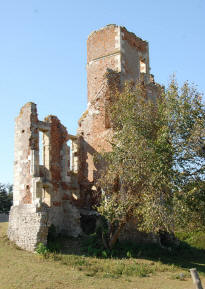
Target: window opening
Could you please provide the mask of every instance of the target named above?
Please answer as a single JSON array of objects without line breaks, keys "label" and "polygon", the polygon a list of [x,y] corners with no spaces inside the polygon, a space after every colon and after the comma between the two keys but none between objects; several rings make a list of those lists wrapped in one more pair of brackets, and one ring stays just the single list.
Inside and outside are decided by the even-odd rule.
[{"label": "window opening", "polygon": [[72,171],[72,141],[70,140],[67,141],[68,153],[68,157],[67,162],[69,172],[70,171]]},{"label": "window opening", "polygon": [[43,132],[39,131],[39,165],[43,165],[43,160],[44,162],[43,157],[43,149],[44,151],[43,144]]},{"label": "window opening", "polygon": [[140,59],[140,73],[146,73],[146,64],[145,59]]},{"label": "window opening", "polygon": [[43,133],[43,138],[42,142],[43,148],[43,164],[47,170],[50,170],[50,142],[49,133],[50,132],[46,131],[44,132]]}]

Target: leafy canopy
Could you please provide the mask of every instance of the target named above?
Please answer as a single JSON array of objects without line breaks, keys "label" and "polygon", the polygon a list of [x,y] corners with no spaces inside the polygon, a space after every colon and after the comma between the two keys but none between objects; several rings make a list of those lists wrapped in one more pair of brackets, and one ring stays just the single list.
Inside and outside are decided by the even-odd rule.
[{"label": "leafy canopy", "polygon": [[106,165],[101,171],[101,176],[96,184],[102,189],[102,198],[98,211],[109,221],[110,227],[109,238],[112,246],[112,238],[117,239],[121,230],[126,223],[134,219],[139,230],[157,232],[161,230],[173,232],[175,224],[189,228],[196,225],[205,226],[205,184],[204,180],[205,176],[205,108],[202,102],[202,97],[195,87],[186,82],[180,90],[176,81],[172,80],[167,90],[161,89],[158,99],[150,99],[147,95],[146,88],[139,84],[134,88],[130,84],[126,84],[123,91],[114,93],[111,98],[110,117],[113,129],[112,151],[101,155]]},{"label": "leafy canopy", "polygon": [[7,185],[7,186],[3,184],[0,183],[0,213],[8,213],[12,204],[13,195],[12,194],[12,187],[11,185]]}]

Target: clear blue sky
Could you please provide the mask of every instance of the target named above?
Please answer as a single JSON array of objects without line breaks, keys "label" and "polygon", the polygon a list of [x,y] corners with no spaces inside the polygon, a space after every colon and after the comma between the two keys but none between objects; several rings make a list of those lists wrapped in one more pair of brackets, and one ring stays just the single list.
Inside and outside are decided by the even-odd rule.
[{"label": "clear blue sky", "polygon": [[13,182],[14,120],[23,104],[29,101],[35,102],[38,106],[39,117],[42,121],[45,115],[52,114],[57,115],[70,133],[75,134],[77,127],[77,121],[86,107],[86,39],[90,32],[98,29],[108,24],[115,24],[124,26],[138,36],[148,41],[150,46],[150,59],[151,71],[155,76],[156,81],[166,85],[171,74],[176,73],[177,79],[181,82],[188,80],[195,82],[201,91],[205,92],[204,70],[205,66],[205,0],[143,0],[105,0],[101,1],[93,0],[0,0],[0,112],[1,137],[0,146],[0,183]]}]

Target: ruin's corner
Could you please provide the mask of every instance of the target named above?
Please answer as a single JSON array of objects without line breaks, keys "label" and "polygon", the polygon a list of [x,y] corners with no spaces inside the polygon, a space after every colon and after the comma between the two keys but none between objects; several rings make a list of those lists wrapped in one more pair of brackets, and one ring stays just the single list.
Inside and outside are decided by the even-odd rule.
[{"label": "ruin's corner", "polygon": [[14,174],[13,205],[10,212],[8,235],[18,246],[29,251],[34,251],[39,243],[46,244],[47,240],[48,229],[51,225],[55,226],[57,232],[75,237],[81,235],[85,229],[86,224],[82,224],[83,215],[91,216],[91,201],[89,191],[97,175],[98,170],[93,161],[93,155],[103,150],[108,152],[111,148],[109,142],[112,135],[112,129],[106,109],[109,99],[110,93],[114,87],[122,86],[125,81],[140,82],[145,86],[148,96],[154,98],[158,95],[159,87],[154,81],[153,75],[150,74],[149,59],[149,50],[148,43],[129,32],[123,27],[115,25],[109,25],[90,34],[87,41],[87,68],[88,100],[87,109],[79,120],[79,128],[76,136],[69,134],[56,116],[51,115],[40,121],[37,114],[37,109],[35,103],[28,103],[23,106],[15,122],[15,143]]}]

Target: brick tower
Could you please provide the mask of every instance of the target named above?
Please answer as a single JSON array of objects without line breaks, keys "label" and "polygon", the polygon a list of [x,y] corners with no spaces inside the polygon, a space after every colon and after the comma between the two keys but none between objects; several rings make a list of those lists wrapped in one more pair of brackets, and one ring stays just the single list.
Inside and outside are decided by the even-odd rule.
[{"label": "brick tower", "polygon": [[109,151],[110,145],[108,141],[112,134],[112,129],[107,118],[106,109],[105,105],[109,98],[109,93],[113,86],[118,81],[121,86],[126,80],[135,82],[142,81],[147,89],[148,96],[152,97],[156,97],[158,91],[158,87],[154,82],[153,77],[150,73],[149,60],[149,48],[147,42],[139,38],[133,33],[129,32],[123,27],[115,25],[108,25],[103,28],[90,34],[87,41],[87,80],[88,100],[87,109],[84,113],[79,121],[79,126],[78,133],[81,137],[80,144],[80,149],[81,153],[79,179],[83,188],[92,183],[98,170],[93,161],[93,155],[101,151]]}]

